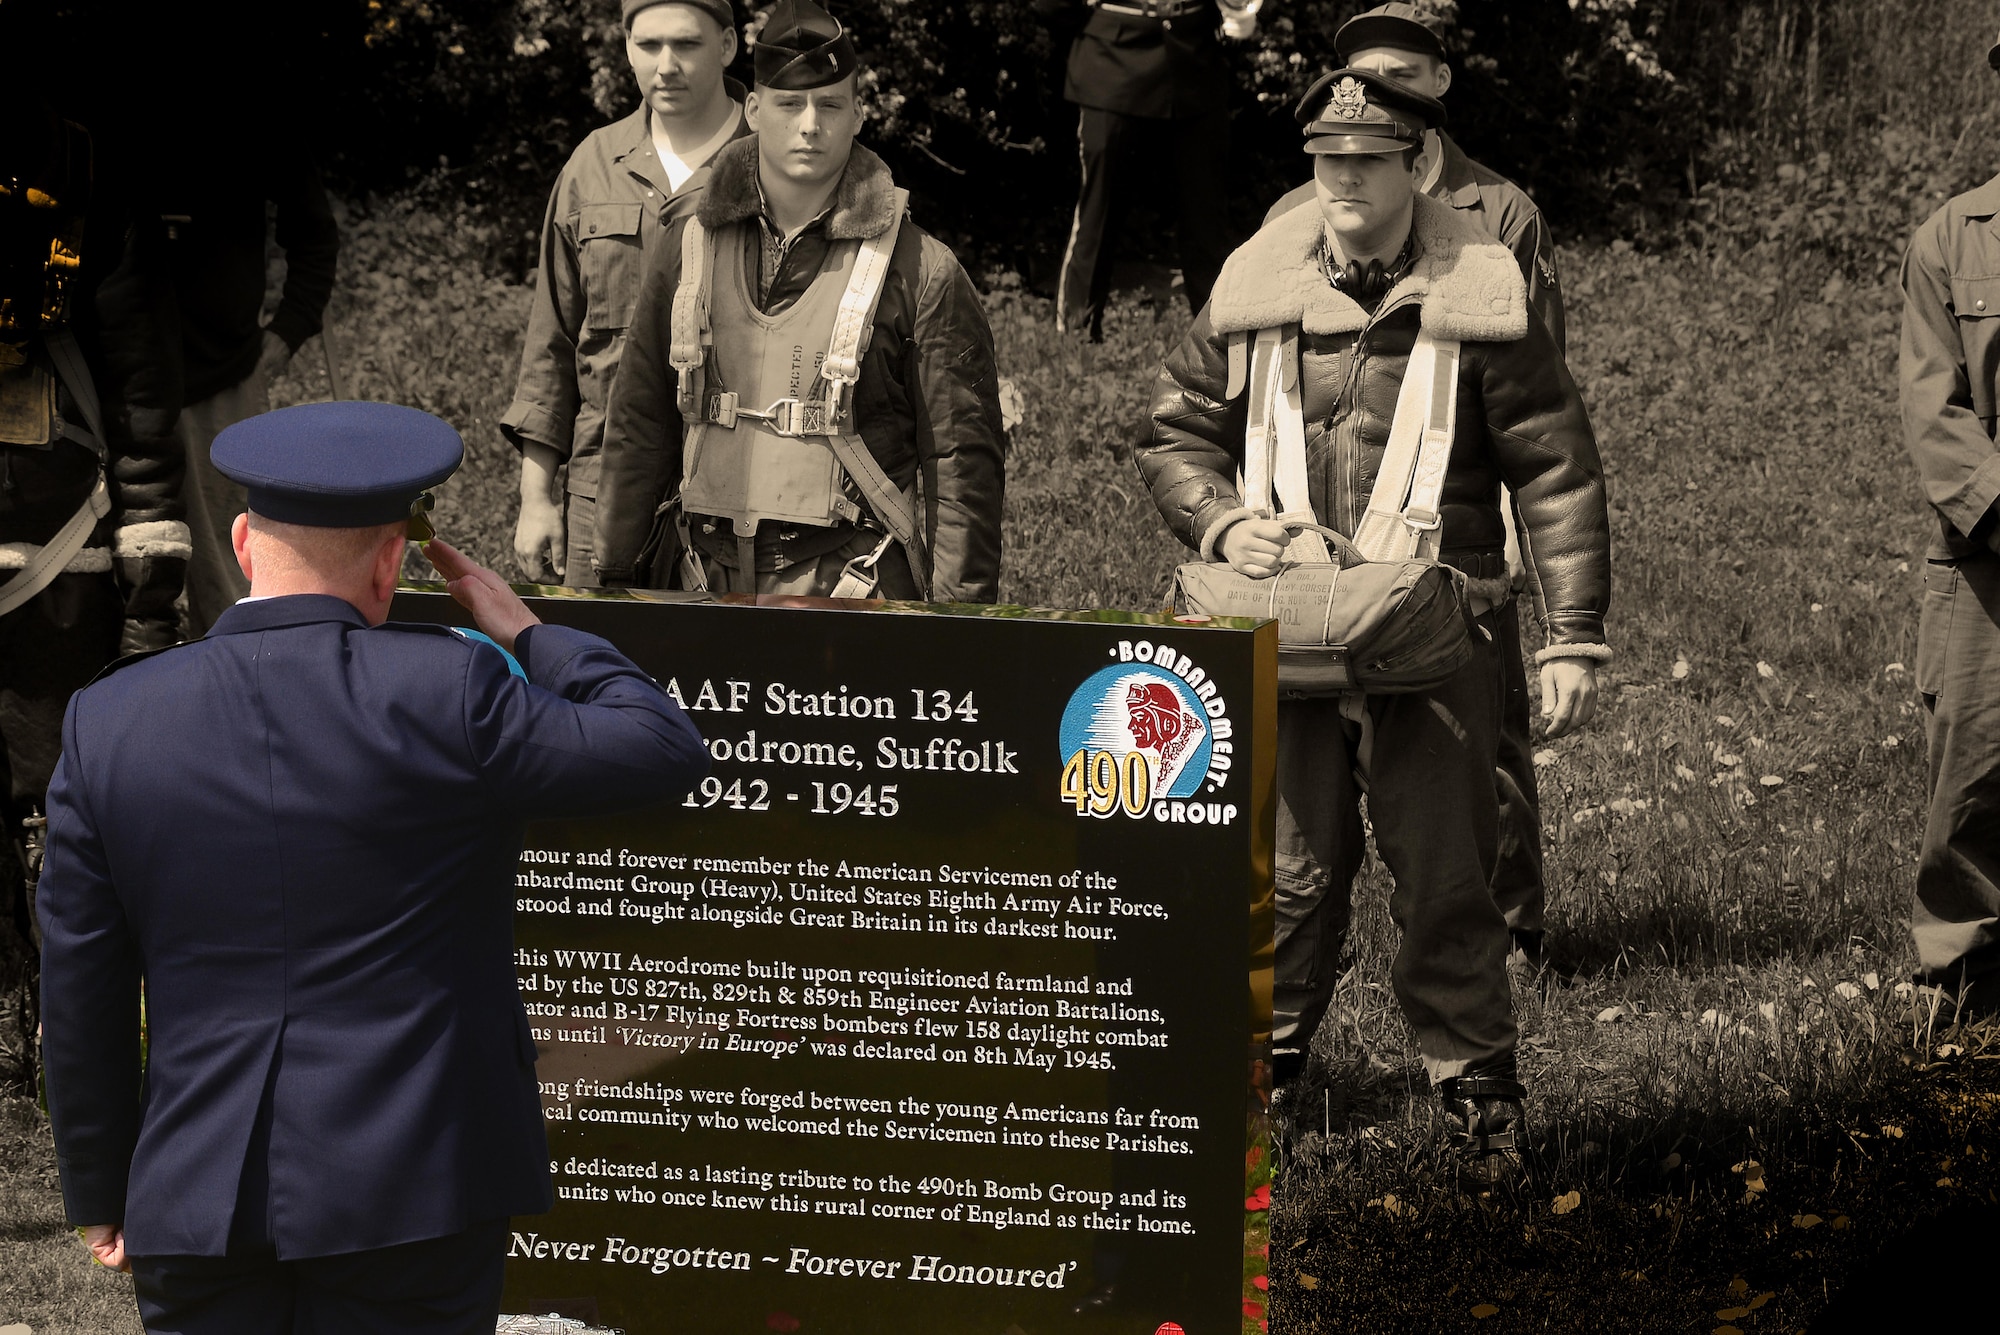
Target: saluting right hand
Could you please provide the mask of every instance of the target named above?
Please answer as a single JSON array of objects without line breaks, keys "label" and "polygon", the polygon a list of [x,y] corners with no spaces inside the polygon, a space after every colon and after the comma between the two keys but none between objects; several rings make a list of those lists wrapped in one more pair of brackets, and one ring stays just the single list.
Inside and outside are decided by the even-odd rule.
[{"label": "saluting right hand", "polygon": [[1291,538],[1290,531],[1278,521],[1246,518],[1231,524],[1218,543],[1218,552],[1233,569],[1249,578],[1267,578],[1276,573]]},{"label": "saluting right hand", "polygon": [[441,539],[435,539],[422,547],[426,557],[445,580],[449,594],[471,614],[478,629],[510,653],[514,651],[516,637],[528,627],[540,624],[539,619],[496,573],[473,562]]}]

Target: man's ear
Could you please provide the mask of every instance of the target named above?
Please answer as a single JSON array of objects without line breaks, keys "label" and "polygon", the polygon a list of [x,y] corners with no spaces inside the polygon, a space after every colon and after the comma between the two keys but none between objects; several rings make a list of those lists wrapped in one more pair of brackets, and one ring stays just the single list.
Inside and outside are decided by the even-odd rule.
[{"label": "man's ear", "polygon": [[378,599],[385,602],[393,597],[401,575],[408,536],[400,531],[384,539],[377,553],[372,575],[372,591]]},{"label": "man's ear", "polygon": [[732,25],[724,28],[721,33],[720,38],[721,64],[726,67],[734,62],[739,48],[739,38],[736,28]]},{"label": "man's ear", "polygon": [[1447,63],[1440,60],[1437,71],[1435,96],[1441,98],[1450,90],[1453,74],[1452,67]]},{"label": "man's ear", "polygon": [[744,112],[746,124],[755,133],[759,128],[758,119],[761,106],[761,99],[757,90],[753,89],[747,92],[744,104]]},{"label": "man's ear", "polygon": [[249,542],[249,521],[247,513],[238,513],[232,524],[231,533],[231,543],[238,565],[246,579],[254,580],[253,562]]},{"label": "man's ear", "polygon": [[1431,158],[1427,149],[1419,149],[1412,160],[1411,165],[1413,177],[1413,184],[1425,182],[1428,178],[1431,166]]}]

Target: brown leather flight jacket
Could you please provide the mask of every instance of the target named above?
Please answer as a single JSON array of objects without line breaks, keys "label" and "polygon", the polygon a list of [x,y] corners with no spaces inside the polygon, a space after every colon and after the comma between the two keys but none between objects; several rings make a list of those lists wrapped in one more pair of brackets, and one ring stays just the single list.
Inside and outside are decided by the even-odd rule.
[{"label": "brown leather flight jacket", "polygon": [[1318,208],[1299,208],[1270,222],[1227,261],[1212,298],[1185,339],[1163,362],[1155,393],[1152,442],[1138,451],[1138,467],[1177,537],[1210,560],[1223,527],[1244,513],[1236,482],[1245,447],[1248,389],[1230,386],[1230,339],[1281,326],[1297,328],[1310,495],[1319,522],[1352,537],[1367,506],[1383,456],[1410,352],[1421,329],[1462,342],[1453,448],[1442,494],[1442,559],[1481,580],[1504,575],[1500,486],[1512,488],[1521,522],[1523,556],[1542,609],[1552,658],[1558,646],[1602,645],[1610,587],[1608,512],[1596,442],[1578,391],[1544,323],[1529,318],[1524,281],[1512,255],[1438,201],[1415,199],[1416,260],[1371,316],[1328,282],[1316,259],[1323,224]]}]

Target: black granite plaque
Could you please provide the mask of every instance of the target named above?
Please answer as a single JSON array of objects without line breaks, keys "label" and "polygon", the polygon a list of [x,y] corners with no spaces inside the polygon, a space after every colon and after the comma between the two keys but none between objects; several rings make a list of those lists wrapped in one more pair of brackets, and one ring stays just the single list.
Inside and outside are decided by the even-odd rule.
[{"label": "black granite plaque", "polygon": [[[613,818],[536,825],[517,877],[518,976],[536,1038],[557,1208],[513,1223],[505,1311],[563,1313],[639,1335],[687,1331],[920,1332],[1237,1331],[1243,1319],[1245,1131],[1253,1016],[1251,907],[1269,896],[1274,799],[1275,626],[1097,613],[730,605],[604,596],[534,598],[540,616],[605,636],[657,677],[691,712],[713,755],[711,776],[681,804]],[[396,618],[464,622],[447,597],[423,590],[398,596]],[[1069,1309],[1106,1284],[1118,1300],[1107,1313],[1078,1319]]]}]

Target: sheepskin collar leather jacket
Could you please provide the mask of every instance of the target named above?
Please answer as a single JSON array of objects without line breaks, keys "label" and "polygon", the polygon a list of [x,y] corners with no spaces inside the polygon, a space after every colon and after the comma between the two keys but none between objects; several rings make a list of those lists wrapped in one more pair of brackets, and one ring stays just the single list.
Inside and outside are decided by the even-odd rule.
[{"label": "sheepskin collar leather jacket", "polygon": [[1420,330],[1462,342],[1453,448],[1442,496],[1442,559],[1480,580],[1503,575],[1504,528],[1499,506],[1502,483],[1514,492],[1523,531],[1522,549],[1552,647],[1603,645],[1610,584],[1608,513],[1596,442],[1580,395],[1545,324],[1530,317],[1522,274],[1508,248],[1486,239],[1449,207],[1419,195],[1414,203],[1414,263],[1370,315],[1329,282],[1318,261],[1323,224],[1318,208],[1299,208],[1270,222],[1226,262],[1209,304],[1158,373],[1150,444],[1137,451],[1138,468],[1178,538],[1211,560],[1220,531],[1243,512],[1236,481],[1244,454],[1248,391],[1230,383],[1230,342],[1276,326],[1297,330],[1311,502],[1320,522],[1352,537],[1365,510],[1381,464],[1409,356]]}]

